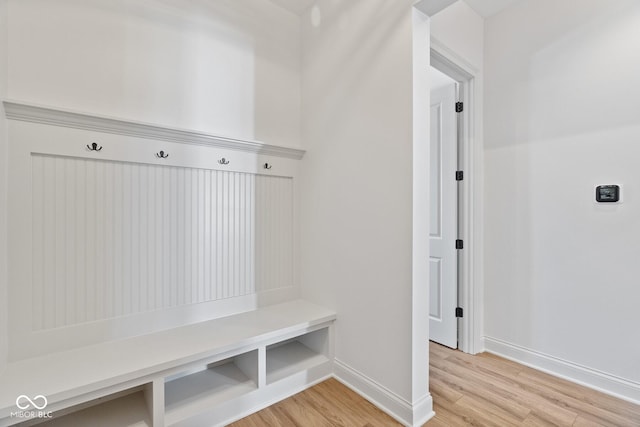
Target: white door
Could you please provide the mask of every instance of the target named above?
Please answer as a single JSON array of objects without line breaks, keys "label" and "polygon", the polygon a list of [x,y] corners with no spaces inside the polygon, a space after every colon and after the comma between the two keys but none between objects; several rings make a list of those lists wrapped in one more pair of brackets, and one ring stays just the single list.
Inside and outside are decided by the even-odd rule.
[{"label": "white door", "polygon": [[431,190],[430,253],[430,339],[434,341],[452,348],[457,348],[457,320],[455,311],[457,304],[457,256],[455,243],[457,238],[457,185],[455,173],[457,166],[457,121],[455,109],[456,95],[456,83],[452,81],[431,91],[431,135],[430,142],[431,164]]}]

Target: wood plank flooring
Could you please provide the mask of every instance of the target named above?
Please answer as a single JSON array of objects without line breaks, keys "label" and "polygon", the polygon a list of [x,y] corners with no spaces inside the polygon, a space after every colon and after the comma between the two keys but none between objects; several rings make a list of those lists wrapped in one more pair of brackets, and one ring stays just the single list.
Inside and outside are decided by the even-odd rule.
[{"label": "wood plank flooring", "polygon": [[433,397],[436,417],[426,424],[430,427],[447,426],[559,426],[592,427],[599,426],[622,427],[640,427],[640,406],[632,404],[487,353],[472,356],[432,343],[430,347],[430,390]]},{"label": "wood plank flooring", "polygon": [[[499,427],[515,426],[640,427],[640,406],[632,404],[546,374],[488,353],[472,356],[432,343],[430,347],[430,388],[434,401],[435,417],[427,423],[426,427],[476,426]],[[397,422],[370,403],[334,379],[330,379],[292,397],[232,424],[233,427],[281,427],[300,426],[305,427],[338,426],[350,427],[401,426]]]},{"label": "wood plank flooring", "polygon": [[372,404],[333,378],[319,384],[230,425],[234,427],[318,427],[333,426],[356,427],[392,426],[402,426]]}]

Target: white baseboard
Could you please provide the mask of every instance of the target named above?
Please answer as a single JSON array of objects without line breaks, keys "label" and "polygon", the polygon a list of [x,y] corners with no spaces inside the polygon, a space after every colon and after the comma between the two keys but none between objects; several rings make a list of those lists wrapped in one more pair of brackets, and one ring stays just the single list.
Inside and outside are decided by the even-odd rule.
[{"label": "white baseboard", "polygon": [[640,404],[640,384],[568,361],[494,338],[484,337],[483,347],[488,352],[525,365],[552,375],[636,404]]},{"label": "white baseboard", "polygon": [[421,426],[434,416],[432,396],[428,394],[415,404],[411,404],[410,402],[394,393],[370,378],[338,360],[334,359],[334,375],[336,379],[372,403],[380,409],[402,424],[409,427],[414,427]]}]

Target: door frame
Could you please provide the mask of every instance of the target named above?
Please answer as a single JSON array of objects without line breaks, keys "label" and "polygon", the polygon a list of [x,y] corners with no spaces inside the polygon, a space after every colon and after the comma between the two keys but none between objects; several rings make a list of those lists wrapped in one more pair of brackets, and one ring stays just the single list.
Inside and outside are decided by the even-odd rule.
[{"label": "door frame", "polygon": [[465,102],[463,112],[459,114],[458,135],[458,164],[460,169],[464,171],[464,178],[458,186],[458,238],[464,240],[464,248],[458,252],[458,296],[459,306],[463,308],[463,317],[458,320],[458,348],[465,353],[475,354],[483,351],[482,345],[483,315],[483,273],[482,264],[483,228],[482,217],[483,161],[481,103],[482,99],[481,86],[477,81],[482,78],[480,71],[431,36],[430,63],[435,68],[451,77],[459,83],[459,101]]}]

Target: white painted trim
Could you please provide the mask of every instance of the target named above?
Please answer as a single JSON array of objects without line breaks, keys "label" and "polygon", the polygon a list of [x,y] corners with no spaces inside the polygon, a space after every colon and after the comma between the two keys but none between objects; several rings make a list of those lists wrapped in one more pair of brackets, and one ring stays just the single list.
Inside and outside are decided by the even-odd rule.
[{"label": "white painted trim", "polygon": [[466,106],[462,114],[463,123],[462,162],[461,168],[465,174],[465,178],[462,182],[459,198],[462,202],[461,211],[461,237],[465,243],[465,250],[460,255],[460,278],[459,301],[464,310],[464,316],[459,322],[459,349],[473,355],[482,351],[482,333],[483,283],[482,255],[484,229],[482,216],[483,208],[483,145],[481,117],[482,99],[481,89],[477,83],[480,73],[476,68],[435,38],[431,36],[431,65],[449,75],[461,84],[462,89],[460,95]]},{"label": "white painted trim", "polygon": [[423,44],[428,41],[430,25],[428,17],[415,8],[412,13],[413,62],[412,67],[413,98],[412,113],[412,215],[411,224],[412,228],[411,279],[411,341],[410,345],[411,359],[411,393],[409,399],[414,402],[429,394],[428,384],[429,370],[428,362],[429,352],[428,344],[429,334],[429,263],[430,189],[430,146],[429,142],[430,116],[429,75],[428,75],[430,52]]},{"label": "white painted trim", "polygon": [[428,394],[414,404],[411,403],[370,378],[337,359],[334,359],[334,376],[337,380],[357,393],[372,403],[377,407],[405,426],[421,426],[434,416],[432,395]]},{"label": "white painted trim", "polygon": [[465,71],[470,76],[474,76],[479,74],[479,70],[473,65],[448,47],[442,42],[432,35],[430,38],[431,49],[436,52],[443,58]]},{"label": "white painted trim", "polygon": [[86,130],[172,142],[207,146],[296,159],[301,159],[306,151],[300,149],[263,143],[258,141],[237,139],[215,135],[193,130],[174,128],[155,124],[133,121],[81,112],[77,112],[64,109],[34,105],[17,101],[3,100],[7,119]]},{"label": "white painted trim", "polygon": [[594,369],[524,347],[503,341],[499,339],[490,337],[484,337],[484,346],[486,351],[552,375],[584,386],[635,404],[640,404],[640,383],[631,381]]}]

